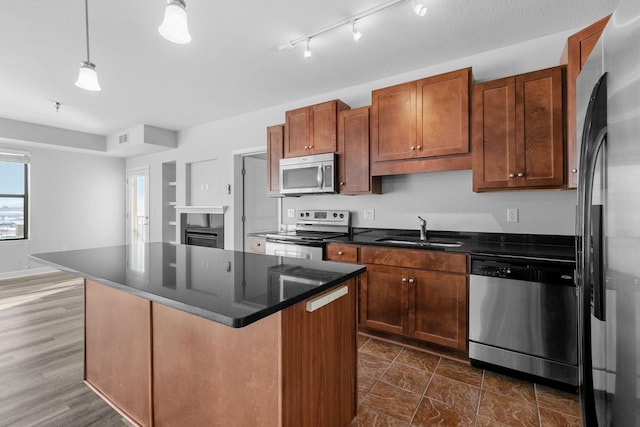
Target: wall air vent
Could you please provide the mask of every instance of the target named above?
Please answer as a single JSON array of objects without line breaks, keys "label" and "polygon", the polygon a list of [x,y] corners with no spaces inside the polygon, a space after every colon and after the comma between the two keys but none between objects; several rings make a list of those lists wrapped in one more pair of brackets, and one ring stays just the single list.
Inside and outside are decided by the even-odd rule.
[{"label": "wall air vent", "polygon": [[126,134],[119,135],[119,144],[124,144],[128,143],[129,139],[129,135],[128,133],[124,133]]}]

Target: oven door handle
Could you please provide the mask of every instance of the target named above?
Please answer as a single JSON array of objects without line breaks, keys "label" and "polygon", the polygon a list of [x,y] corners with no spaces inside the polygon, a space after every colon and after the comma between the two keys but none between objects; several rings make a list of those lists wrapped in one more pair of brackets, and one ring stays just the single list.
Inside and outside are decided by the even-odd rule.
[{"label": "oven door handle", "polygon": [[316,241],[303,241],[305,240],[300,241],[282,240],[269,238],[268,240],[267,238],[267,243],[273,243],[289,245],[302,246],[316,247],[320,247],[322,246],[322,242]]}]

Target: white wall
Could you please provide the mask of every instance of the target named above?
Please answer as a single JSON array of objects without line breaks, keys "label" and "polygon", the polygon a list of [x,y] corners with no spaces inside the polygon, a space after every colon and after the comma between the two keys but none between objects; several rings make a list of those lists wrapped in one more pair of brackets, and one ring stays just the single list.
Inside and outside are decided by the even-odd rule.
[{"label": "white wall", "polygon": [[125,235],[124,226],[124,204],[125,200],[124,167],[124,159],[43,148],[30,145],[11,144],[0,141],[0,147],[21,149],[31,152],[30,183],[30,237],[28,241],[12,242],[0,242],[0,273],[16,272],[30,268],[42,268],[40,264],[32,264],[25,259],[28,254],[63,250],[123,244]]},{"label": "white wall", "polygon": [[[574,234],[575,191],[536,191],[480,194],[472,193],[471,171],[458,171],[421,174],[383,178],[383,195],[371,196],[312,196],[284,199],[284,207],[300,208],[329,207],[355,210],[354,226],[416,228],[416,214],[425,215],[432,229],[525,233]],[[161,240],[161,162],[177,160],[177,201],[179,205],[185,202],[185,163],[200,160],[217,159],[215,172],[221,188],[234,182],[233,151],[266,145],[266,126],[283,123],[285,111],[295,108],[337,98],[341,99],[354,108],[371,104],[371,90],[470,66],[476,81],[484,81],[558,65],[566,40],[573,30],[505,48],[476,55],[357,86],[278,106],[187,129],[178,133],[178,148],[166,152],[127,159],[127,168],[149,166],[151,171],[151,240]],[[225,248],[233,248],[234,212],[242,207],[233,205],[233,196],[221,191],[216,204],[229,206],[225,218]],[[520,209],[520,222],[506,224],[506,207]],[[376,209],[376,220],[364,222],[361,217],[364,207]]]}]

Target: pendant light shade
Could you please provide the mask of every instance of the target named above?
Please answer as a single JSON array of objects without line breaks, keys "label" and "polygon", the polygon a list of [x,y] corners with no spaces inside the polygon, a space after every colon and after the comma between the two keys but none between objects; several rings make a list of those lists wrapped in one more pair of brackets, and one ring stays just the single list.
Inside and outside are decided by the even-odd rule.
[{"label": "pendant light shade", "polygon": [[83,89],[91,91],[100,91],[101,88],[98,82],[97,74],[95,65],[90,60],[89,37],[88,5],[88,0],[85,0],[85,14],[86,34],[86,38],[87,60],[81,62],[81,64],[78,77],[75,83],[76,86]]},{"label": "pendant light shade", "polygon": [[82,61],[81,64],[78,77],[75,85],[83,89],[91,91],[100,91],[101,89],[98,81],[96,69],[94,64],[88,61]]},{"label": "pendant light shade", "polygon": [[187,44],[192,40],[188,28],[185,0],[168,0],[168,4],[165,11],[164,19],[158,30],[161,35],[166,39],[172,42],[180,44]]}]

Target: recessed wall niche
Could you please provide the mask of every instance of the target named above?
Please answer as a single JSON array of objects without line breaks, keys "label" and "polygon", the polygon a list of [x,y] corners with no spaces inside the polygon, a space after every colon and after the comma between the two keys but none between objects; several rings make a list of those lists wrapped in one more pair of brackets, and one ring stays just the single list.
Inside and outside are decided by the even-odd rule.
[{"label": "recessed wall niche", "polygon": [[186,177],[186,206],[209,206],[219,204],[220,196],[220,185],[217,181],[216,177],[217,173],[217,159],[210,159],[201,161],[186,163],[185,167]]}]

